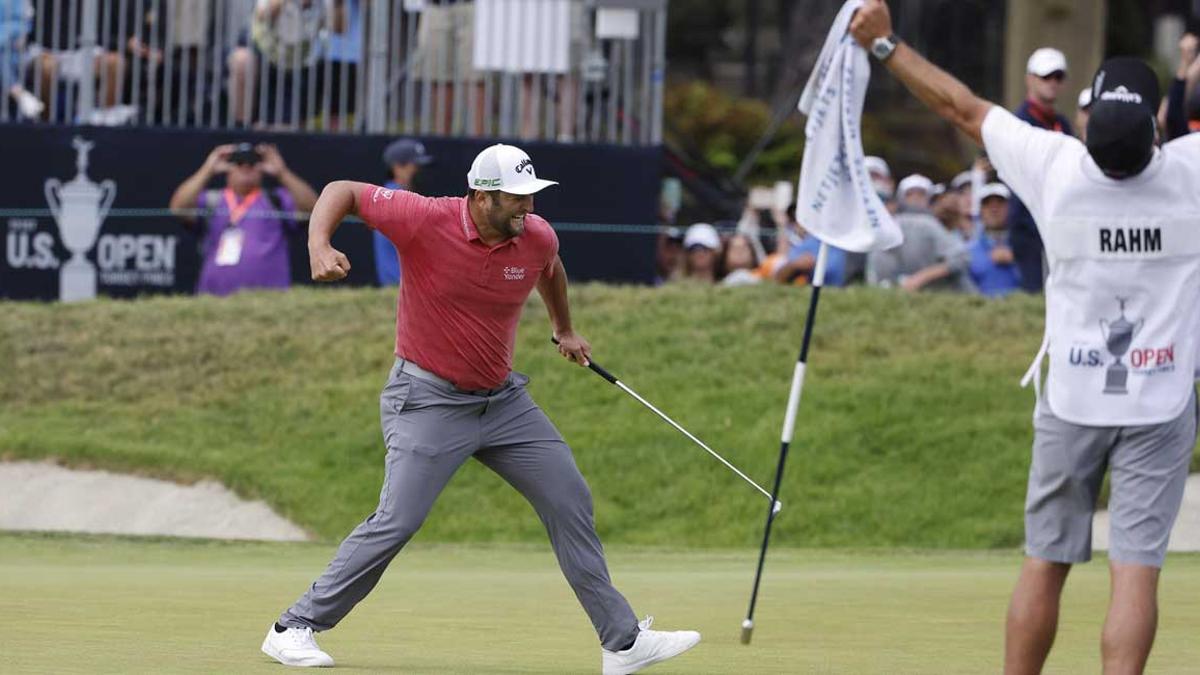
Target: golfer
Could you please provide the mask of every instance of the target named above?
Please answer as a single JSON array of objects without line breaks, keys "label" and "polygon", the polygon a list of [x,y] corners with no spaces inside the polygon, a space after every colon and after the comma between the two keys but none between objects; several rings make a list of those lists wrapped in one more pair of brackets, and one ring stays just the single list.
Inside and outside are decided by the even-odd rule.
[{"label": "golfer", "polygon": [[325,571],[268,632],[261,649],[284,665],[331,666],[334,660],[317,646],[313,633],[333,628],[371,591],[390,562],[419,529],[440,492],[461,465],[473,456],[525,495],[543,521],[563,573],[600,636],[603,674],[631,673],[684,652],[699,642],[699,633],[650,631],[650,618],[640,623],[625,598],[613,587],[594,525],[591,495],[565,441],[525,390],[529,378],[511,370],[518,319],[527,296],[536,287],[545,303],[562,355],[585,366],[591,353],[588,342],[573,331],[568,304],[567,280],[553,228],[533,212],[533,194],[556,183],[538,178],[528,154],[517,148],[497,143],[477,155],[467,176],[467,197],[427,198],[410,192],[345,181],[328,184],[313,210],[308,235],[313,280],[337,281],[351,270],[347,257],[331,246],[331,237],[345,216],[356,215],[395,244],[403,265],[397,317],[396,360],[380,399],[382,430],[387,449],[384,480],[377,509],[345,539]]},{"label": "golfer", "polygon": [[1194,376],[1200,303],[1200,136],[1187,136],[1158,147],[1155,116],[1160,100],[1157,78],[1144,62],[1126,57],[1107,60],[1094,76],[1086,145],[1073,137],[1032,127],[978,96],[895,38],[885,1],[867,0],[850,24],[853,37],[878,58],[917,98],[985,148],[1001,177],[1029,207],[1045,242],[1051,272],[1046,285],[1046,339],[1029,377],[1040,374],[1040,360],[1049,355],[1047,391],[1039,394],[1034,420],[1035,433],[1025,510],[1026,558],[1008,612],[1005,657],[1006,673],[1039,673],[1055,637],[1060,594],[1072,564],[1089,561],[1093,512],[1106,468],[1111,468],[1110,605],[1101,641],[1104,673],[1140,673],[1145,667],[1156,631],[1157,587],[1171,528],[1179,509],[1197,428]]}]

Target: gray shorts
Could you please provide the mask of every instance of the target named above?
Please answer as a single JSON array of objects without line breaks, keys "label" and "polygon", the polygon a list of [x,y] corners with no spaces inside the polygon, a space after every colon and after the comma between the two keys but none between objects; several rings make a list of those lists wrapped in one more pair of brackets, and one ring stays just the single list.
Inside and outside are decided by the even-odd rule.
[{"label": "gray shorts", "polygon": [[1035,432],[1025,511],[1026,553],[1032,557],[1060,563],[1083,563],[1091,559],[1092,525],[1094,511],[1106,469],[1111,468],[1111,493],[1108,506],[1111,521],[1109,559],[1119,562],[1161,567],[1164,561],[1170,532],[1179,510],[1197,433],[1197,401],[1193,392],[1192,402],[1178,418],[1161,424],[1123,427],[1096,427],[1071,424],[1056,417],[1042,399],[1034,415]]}]

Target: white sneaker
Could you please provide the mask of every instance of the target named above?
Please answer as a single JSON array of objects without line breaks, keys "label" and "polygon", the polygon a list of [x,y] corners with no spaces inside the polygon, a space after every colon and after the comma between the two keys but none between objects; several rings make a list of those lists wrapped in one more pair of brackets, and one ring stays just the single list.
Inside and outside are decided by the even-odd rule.
[{"label": "white sneaker", "polygon": [[626,675],[637,672],[649,666],[681,654],[700,642],[701,636],[697,631],[661,631],[649,630],[654,618],[649,616],[638,624],[640,631],[632,647],[623,651],[602,650],[602,675]]},{"label": "white sneaker", "polygon": [[283,633],[277,633],[273,624],[261,646],[262,651],[284,665],[302,667],[332,667],[334,663],[332,657],[320,649],[315,640],[312,629],[307,627],[302,628],[290,627]]}]

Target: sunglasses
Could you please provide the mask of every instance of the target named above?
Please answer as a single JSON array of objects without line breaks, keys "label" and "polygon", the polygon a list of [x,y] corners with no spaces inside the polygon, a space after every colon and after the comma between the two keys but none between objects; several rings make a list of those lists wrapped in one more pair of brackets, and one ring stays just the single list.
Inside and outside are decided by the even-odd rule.
[{"label": "sunglasses", "polygon": [[1041,80],[1048,81],[1054,81],[1061,82],[1065,80],[1066,74],[1062,71],[1056,71],[1044,76],[1039,76]]}]

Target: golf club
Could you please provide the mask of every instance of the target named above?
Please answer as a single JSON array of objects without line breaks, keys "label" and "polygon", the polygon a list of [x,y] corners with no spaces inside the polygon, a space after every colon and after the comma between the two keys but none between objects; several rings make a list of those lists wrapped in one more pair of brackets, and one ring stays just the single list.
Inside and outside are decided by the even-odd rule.
[{"label": "golf club", "polygon": [[[656,407],[646,400],[608,371],[589,358],[587,367],[605,380],[624,391],[703,449],[770,500],[772,495],[744,473]],[[778,514],[782,508],[782,501],[773,501],[772,514]],[[557,338],[552,337],[551,340],[555,345],[559,344]]]}]

